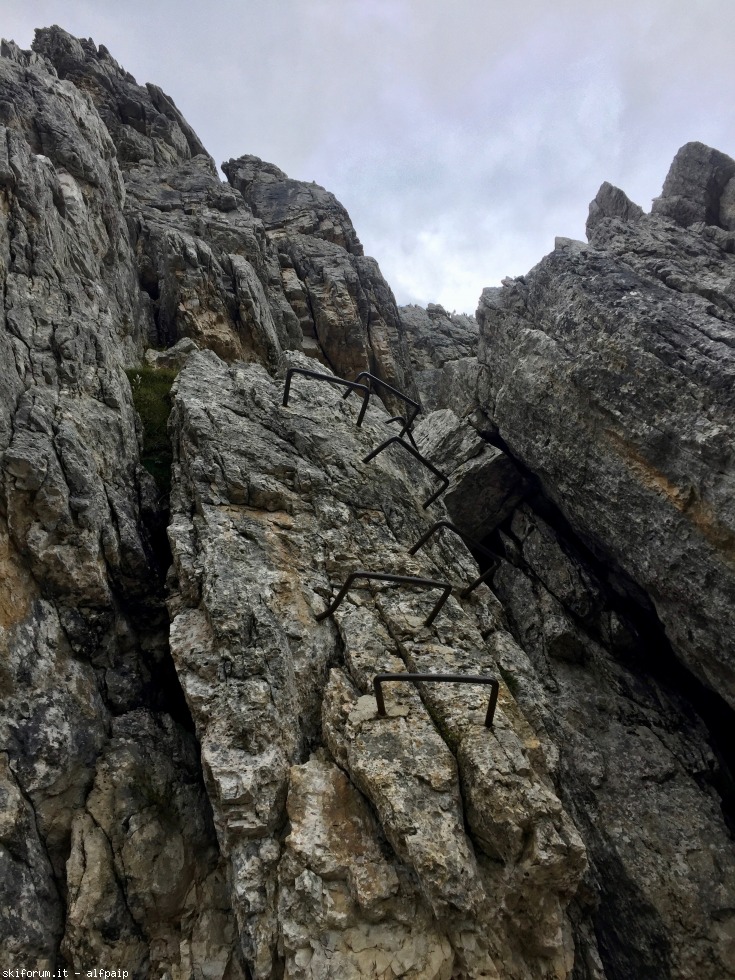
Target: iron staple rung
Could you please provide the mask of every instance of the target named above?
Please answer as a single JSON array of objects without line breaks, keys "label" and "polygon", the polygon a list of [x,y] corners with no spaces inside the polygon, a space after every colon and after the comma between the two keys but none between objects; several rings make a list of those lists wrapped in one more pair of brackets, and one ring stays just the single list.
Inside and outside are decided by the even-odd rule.
[{"label": "iron staple rung", "polygon": [[364,458],[362,462],[367,463],[389,446],[394,443],[399,445],[420,461],[423,465],[442,481],[443,485],[422,504],[423,508],[426,509],[445,491],[449,484],[449,478],[439,470],[416,449],[411,444],[407,443],[399,436],[393,436],[386,440]]},{"label": "iron staple rung", "polygon": [[287,368],[282,405],[287,407],[291,384],[292,376],[296,374],[347,387],[349,395],[354,389],[363,392],[363,399],[356,425],[361,426],[367,409],[371,392],[368,386],[346,380],[335,376],[300,368]]},{"label": "iron staple rung", "polygon": [[459,598],[462,599],[467,598],[474,590],[478,586],[484,582],[497,570],[498,564],[497,556],[494,564],[466,587],[465,589],[460,592]]},{"label": "iron staple rung", "polygon": [[465,598],[479,585],[494,572],[498,562],[498,556],[466,534],[450,521],[440,520],[432,525],[413,547],[409,550],[409,554],[414,555],[428,540],[436,531],[442,528],[446,528],[459,536],[466,544],[493,560],[493,565],[477,578],[460,593],[460,598]]},{"label": "iron staple rung", "polygon": [[[355,379],[355,383],[363,379],[367,379],[369,388],[372,385],[379,385],[386,389],[412,407],[413,412],[406,420],[402,417],[395,417],[403,419],[404,425],[400,435],[402,436],[408,432],[418,414],[422,411],[419,403],[382,379],[367,371],[361,371]],[[343,395],[343,399],[349,397],[350,391],[348,391]]]},{"label": "iron staple rung", "polygon": [[412,432],[408,427],[408,424],[405,417],[398,415],[384,421],[388,424],[395,422],[401,422],[403,425],[401,436],[405,434],[407,436],[414,448],[418,449],[417,445]]},{"label": "iron staple rung", "polygon": [[374,675],[373,684],[378,710],[378,714],[381,718],[386,716],[385,706],[381,684],[388,681],[416,683],[420,682],[441,683],[465,683],[491,685],[491,691],[485,721],[485,727],[492,728],[499,692],[499,681],[495,678],[483,677],[474,675],[409,673],[386,673]]},{"label": "iron staple rung", "polygon": [[339,606],[355,580],[360,579],[383,581],[399,584],[406,584],[431,588],[440,588],[444,591],[423,625],[428,627],[434,620],[451,593],[452,583],[421,577],[400,575],[391,573],[376,573],[363,570],[358,570],[351,573],[333,601],[324,612],[315,616],[318,623],[334,613]]}]

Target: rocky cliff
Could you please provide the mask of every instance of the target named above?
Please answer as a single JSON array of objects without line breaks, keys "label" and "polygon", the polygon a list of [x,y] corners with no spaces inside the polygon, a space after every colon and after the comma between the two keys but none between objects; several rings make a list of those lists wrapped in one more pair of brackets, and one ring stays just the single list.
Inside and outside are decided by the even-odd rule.
[{"label": "rocky cliff", "polygon": [[[529,274],[483,294],[476,321],[435,307],[400,309],[335,197],[249,155],[225,163],[226,184],[172,100],[154,85],[140,86],[103,48],[52,27],[38,32],[31,52],[4,41],[0,59],[0,252],[3,284],[0,377],[0,950],[7,969],[124,970],[136,978],[406,978],[528,980],[719,980],[735,976],[735,794],[732,776],[733,666],[733,297],[735,161],[695,143],[681,150],[650,216],[605,184],[590,209],[589,244],[564,241]],[[362,396],[304,373],[342,378],[367,370],[424,405],[411,437],[376,450],[401,430],[391,420],[401,399]],[[470,674],[497,685],[498,701],[487,725],[492,684],[384,681],[381,713],[372,681],[382,673]]]}]

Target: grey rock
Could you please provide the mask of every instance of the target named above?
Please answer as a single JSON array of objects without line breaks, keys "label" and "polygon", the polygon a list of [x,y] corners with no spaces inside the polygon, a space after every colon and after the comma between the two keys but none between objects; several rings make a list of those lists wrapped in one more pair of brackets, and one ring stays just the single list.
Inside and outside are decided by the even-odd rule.
[{"label": "grey rock", "polygon": [[[731,912],[735,850],[715,789],[719,777],[707,730],[671,686],[671,672],[661,671],[658,677],[642,670],[650,640],[638,637],[630,622],[611,629],[611,611],[602,582],[561,544],[554,530],[525,506],[515,515],[510,533],[515,549],[493,578],[493,586],[505,606],[514,634],[532,660],[536,686],[525,673],[504,671],[525,711],[533,704],[548,735],[563,749],[559,759],[558,783],[561,796],[586,844],[590,865],[586,884],[578,891],[576,915],[594,927],[575,926],[579,961],[590,961],[591,976],[732,977]],[[619,645],[622,629],[629,631],[624,644]]]},{"label": "grey rock", "polygon": [[590,247],[562,244],[521,281],[493,294],[485,292],[480,306],[482,381],[485,409],[513,454],[529,467],[587,545],[612,566],[623,570],[652,603],[677,654],[701,679],[735,703],[735,662],[732,643],[735,609],[735,572],[731,561],[735,516],[731,505],[735,324],[731,291],[733,255],[696,226],[683,228],[655,214],[623,222],[618,214],[592,222]]},{"label": "grey rock", "polygon": [[190,354],[199,349],[196,343],[190,338],[183,338],[171,347],[161,351],[150,348],[145,352],[144,359],[147,365],[154,368],[180,369],[186,361]]},{"label": "grey rock", "polygon": [[370,808],[342,771],[329,760],[314,757],[291,771],[288,805],[290,831],[280,869],[279,917],[284,924],[283,936],[287,975],[297,978],[324,978],[337,976],[348,979],[379,975],[390,969],[395,975],[436,980],[449,974],[455,956],[449,943],[433,923],[407,874],[399,874],[384,854],[386,846]]},{"label": "grey rock", "polygon": [[184,971],[188,976],[203,973],[216,978],[244,976],[236,951],[236,930],[227,895],[224,870],[212,831],[194,739],[165,717],[138,710],[114,720],[111,740],[98,764],[93,785],[82,809],[75,814],[68,865],[69,905],[61,949],[67,961],[79,969],[92,962],[124,963],[136,975],[152,970],[159,973]]},{"label": "grey rock", "polygon": [[267,245],[263,226],[238,194],[218,179],[214,164],[169,97],[154,85],[142,86],[113,59],[104,47],[96,48],[92,41],[76,39],[56,27],[37,32],[34,48],[53,65],[58,75],[72,82],[91,99],[113,141],[117,158],[125,174],[124,216],[131,233],[141,283],[150,299],[149,306],[153,321],[148,328],[150,342],[160,347],[188,337],[228,358],[269,358],[275,363],[283,347],[299,346],[301,338],[297,320],[282,291],[277,254]]},{"label": "grey rock", "polygon": [[722,222],[720,212],[720,201],[723,193],[735,174],[735,162],[725,154],[698,142],[691,142],[682,147],[677,153],[664,183],[661,196],[653,201],[652,214],[675,222],[685,228],[697,223],[703,223],[731,228],[730,224]]},{"label": "grey rock", "polygon": [[154,86],[141,87],[105,51],[53,28],[39,32],[33,46],[53,64],[59,76],[70,79],[91,96],[115,143],[118,158],[124,168],[127,192],[126,215],[132,232],[141,280],[151,300],[151,342],[158,347],[188,337],[228,359],[258,360],[274,366],[284,349],[303,349],[349,377],[368,369],[401,389],[412,389],[403,365],[407,362],[395,301],[374,260],[365,257],[346,211],[330,193],[316,186],[290,180],[276,167],[247,156],[223,165],[231,186],[221,184],[209,157],[168,96]]},{"label": "grey rock", "polygon": [[230,185],[239,191],[266,228],[268,238],[278,252],[286,294],[298,316],[305,340],[304,351],[316,355],[340,376],[351,379],[366,369],[409,395],[414,393],[401,321],[392,292],[382,276],[375,260],[365,256],[346,211],[332,195],[316,185],[292,180],[276,167],[252,156],[244,156],[222,165]]},{"label": "grey rock", "polygon": [[166,170],[145,162],[126,172],[127,211],[136,249],[141,282],[150,297],[154,323],[151,340],[156,345],[170,345],[183,337],[193,339],[199,346],[209,347],[228,359],[262,359],[275,365],[282,349],[301,345],[301,329],[283,291],[277,254],[267,243],[264,227],[238,195],[219,181],[206,158],[199,156]]},{"label": "grey rock", "polygon": [[267,163],[252,155],[246,155],[223,164],[223,170],[230,181],[250,204],[255,215],[262,220],[268,232],[278,231],[324,239],[357,256],[363,256],[363,249],[347,212],[333,194],[316,184],[289,179],[286,174],[273,164]]},{"label": "grey rock", "polygon": [[475,317],[463,314],[449,313],[439,304],[430,304],[425,309],[415,304],[400,307],[399,311],[406,331],[411,340],[410,356],[415,370],[422,371],[431,367],[442,368],[448,361],[476,355],[479,336],[479,328]]},{"label": "grey rock", "polygon": [[[154,85],[140,86],[103,48],[51,27],[40,32],[30,53],[4,41],[0,54],[0,271],[4,285],[0,339],[0,798],[0,949],[5,959],[49,968],[123,962],[138,978],[408,977],[596,980],[627,976],[715,980],[732,975],[733,848],[720,809],[727,773],[686,694],[649,657],[657,611],[681,660],[713,686],[728,684],[731,630],[732,269],[735,187],[732,160],[696,144],[682,150],[651,217],[607,184],[590,207],[589,245],[563,238],[536,270],[485,293],[478,324],[434,305],[401,311],[334,196],[251,156],[229,162],[227,185],[171,100]],[[366,368],[421,399],[427,416],[415,426],[420,447],[451,476],[452,486],[428,512],[422,505],[436,481],[398,446],[360,462],[391,431],[378,398],[358,430],[358,399],[297,375],[288,407],[282,406],[283,371],[315,363],[351,376]],[[175,367],[168,621],[162,600],[166,553],[157,492],[139,462],[140,427],[124,372],[143,362]],[[455,593],[426,628],[438,592],[358,582],[332,617],[316,622],[348,575],[360,567],[452,581]],[[450,518],[478,538],[489,531],[503,555],[491,584],[454,598],[479,572],[462,539],[442,530],[413,557],[407,552],[436,518]],[[377,715],[374,674],[406,671],[493,675],[502,681],[494,727],[486,730],[487,686],[387,683],[385,719]],[[533,472],[523,483],[511,453]]]},{"label": "grey rock", "polygon": [[477,385],[479,369],[476,359],[479,339],[479,327],[474,317],[462,314],[448,313],[440,304],[429,304],[426,309],[416,305],[402,306],[399,310],[407,345],[411,365],[424,412],[432,412],[441,408],[450,408],[460,417],[465,417],[477,408]]},{"label": "grey rock", "polygon": [[0,866],[2,872],[3,902],[0,914],[0,951],[8,963],[32,962],[42,969],[54,969],[56,952],[63,928],[63,913],[51,866],[36,825],[32,806],[25,797],[9,764],[9,756],[4,751],[0,756]]},{"label": "grey rock", "polygon": [[147,159],[162,165],[177,163],[206,152],[196,135],[183,118],[171,99],[155,85],[137,86],[135,79],[118,64],[103,45],[97,47],[91,39],[77,39],[57,27],[37,29],[32,47],[34,53],[46,59],[54,68],[58,77],[69,81],[89,95],[97,107],[101,118],[115,143],[120,160],[127,164]]},{"label": "grey rock", "polygon": [[587,231],[588,237],[604,220],[617,218],[623,223],[635,223],[644,213],[642,208],[630,200],[623,191],[605,181],[601,186],[595,198],[590,204],[587,222]]},{"label": "grey rock", "polygon": [[448,408],[421,417],[414,430],[417,446],[422,453],[451,480],[442,498],[452,521],[461,530],[479,542],[507,518],[519,502],[524,492],[524,480],[514,463],[505,453],[487,443],[467,421],[462,421]]},{"label": "grey rock", "polygon": [[[508,977],[552,977],[572,956],[565,910],[585,867],[584,848],[549,783],[542,745],[504,687],[495,735],[483,728],[487,692],[426,685],[421,697],[407,685],[390,686],[388,719],[378,719],[369,693],[373,674],[388,668],[495,672],[494,639],[502,628],[490,591],[482,586],[464,608],[451,598],[432,629],[421,628],[436,596],[381,588],[351,590],[333,620],[315,621],[340,583],[359,566],[423,576],[456,575],[471,580],[478,572],[463,543],[455,538],[433,542],[413,559],[406,552],[430,521],[420,504],[430,483],[413,457],[389,450],[367,465],[359,460],[384,437],[385,413],[373,402],[362,429],[355,426],[358,406],[328,385],[296,377],[287,408],[281,405],[282,386],[257,365],[228,367],[207,351],[191,356],[177,380],[172,428],[176,448],[174,513],[169,532],[175,561],[171,648],[201,742],[205,776],[221,848],[226,856],[243,951],[255,977],[271,977],[280,940],[295,975],[327,976],[328,949],[348,976],[401,957],[429,975],[449,975],[451,965],[478,979],[509,962]],[[358,806],[359,792],[367,797],[378,819],[361,818],[360,852],[378,864],[363,884],[346,872],[345,834],[327,833],[316,814],[325,806],[338,823]],[[279,832],[290,812],[292,835],[283,847]],[[309,827],[300,798],[310,785]],[[293,353],[282,366],[310,363]],[[339,811],[328,799],[341,784]],[[304,758],[318,745],[320,763]],[[338,778],[332,760],[347,774]]]},{"label": "grey rock", "polygon": [[[196,966],[182,960],[179,939],[193,938],[209,915],[233,919],[221,886],[208,885],[212,867],[189,874],[197,851],[212,855],[215,838],[202,792],[189,794],[188,820],[197,833],[173,843],[182,861],[168,861],[156,885],[143,879],[165,848],[152,820],[141,820],[141,833],[109,823],[105,834],[86,809],[90,793],[111,775],[106,762],[111,730],[129,720],[144,738],[146,712],[179,712],[170,659],[159,560],[152,543],[157,515],[148,476],[140,466],[136,418],[125,369],[139,362],[150,330],[149,314],[138,284],[135,255],[124,213],[126,193],[113,141],[88,95],[56,73],[47,57],[56,40],[78,54],[79,45],[54,28],[44,35],[44,54],[23,52],[7,44],[0,59],[3,201],[0,220],[0,274],[2,280],[0,400],[0,648],[3,656],[0,713],[5,811],[0,852],[1,945],[5,960],[55,968],[62,961],[84,968],[98,952],[113,963],[130,953],[132,967],[153,960],[193,977]],[[172,736],[165,764],[168,786],[184,786],[197,778],[197,756],[177,757]],[[143,810],[145,764],[139,757],[134,794]],[[166,890],[197,889],[199,893],[172,903]],[[145,933],[136,917],[149,915],[161,934]],[[139,869],[128,879],[115,857],[116,846],[130,870]],[[175,810],[157,815],[162,827]]]}]

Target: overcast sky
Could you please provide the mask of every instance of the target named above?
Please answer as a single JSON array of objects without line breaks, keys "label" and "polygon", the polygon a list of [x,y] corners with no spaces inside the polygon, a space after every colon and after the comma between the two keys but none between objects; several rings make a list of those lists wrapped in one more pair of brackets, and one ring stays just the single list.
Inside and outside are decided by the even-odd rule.
[{"label": "overcast sky", "polygon": [[75,36],[93,37],[142,83],[155,82],[171,96],[218,163],[245,153],[257,154],[299,179],[313,180],[334,192],[348,209],[367,253],[376,257],[399,302],[440,302],[450,310],[474,312],[482,287],[525,272],[553,248],[555,235],[582,238],[589,204],[603,180],[616,184],[647,210],[660,189],[675,152],[685,142],[697,139],[735,156],[735,0],[208,0],[1,0],[0,35],[29,48],[34,28],[57,23]]}]

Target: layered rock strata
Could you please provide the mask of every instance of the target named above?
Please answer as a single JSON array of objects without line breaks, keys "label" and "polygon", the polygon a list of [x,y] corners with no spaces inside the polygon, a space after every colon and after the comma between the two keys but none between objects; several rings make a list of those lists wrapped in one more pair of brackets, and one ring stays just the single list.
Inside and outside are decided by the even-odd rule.
[{"label": "layered rock strata", "polygon": [[[654,608],[678,657],[705,683],[733,705],[735,701],[735,518],[732,506],[735,399],[735,319],[732,283],[735,265],[733,237],[727,227],[709,222],[729,193],[722,156],[696,144],[683,149],[651,215],[644,215],[618,191],[605,184],[591,208],[590,245],[564,240],[526,276],[501,289],[484,291],[478,314],[481,330],[481,397],[501,439],[535,475],[587,545],[631,578]],[[712,198],[679,220],[682,196],[692,184]],[[695,174],[687,161],[694,157],[700,165]]]}]

